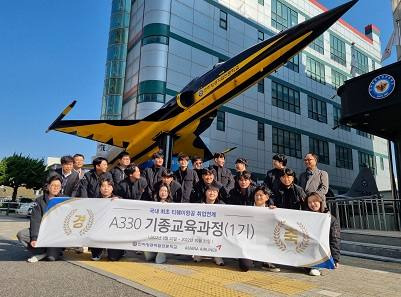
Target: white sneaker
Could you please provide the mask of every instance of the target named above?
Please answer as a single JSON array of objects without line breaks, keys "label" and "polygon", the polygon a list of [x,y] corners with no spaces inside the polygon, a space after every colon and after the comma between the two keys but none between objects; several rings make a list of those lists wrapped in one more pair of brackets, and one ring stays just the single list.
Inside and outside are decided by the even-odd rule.
[{"label": "white sneaker", "polygon": [[214,257],[214,261],[216,264],[216,265],[220,266],[224,266],[224,262],[222,258],[218,257]]},{"label": "white sneaker", "polygon": [[320,276],[321,274],[320,270],[316,269],[312,269],[309,271],[309,275],[314,276]]},{"label": "white sneaker", "polygon": [[201,262],[202,261],[202,257],[200,256],[194,256],[196,255],[192,256],[194,262]]},{"label": "white sneaker", "polygon": [[36,255],[31,257],[27,259],[27,262],[31,263],[35,263],[43,259],[48,255],[45,254],[38,254],[40,255]]}]

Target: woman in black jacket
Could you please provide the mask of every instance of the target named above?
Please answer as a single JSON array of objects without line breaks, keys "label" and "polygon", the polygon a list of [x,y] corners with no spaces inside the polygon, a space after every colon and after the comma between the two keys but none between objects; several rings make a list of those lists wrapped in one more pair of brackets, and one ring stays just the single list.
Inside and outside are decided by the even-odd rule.
[{"label": "woman in black jacket", "polygon": [[[329,239],[330,251],[333,258],[335,264],[335,268],[339,267],[340,254],[341,234],[341,230],[338,221],[334,216],[330,214],[331,218],[330,226]],[[327,209],[323,209],[323,201],[321,197],[320,197],[318,193],[310,193],[306,199],[306,204],[309,211],[324,213],[329,213]],[[309,272],[310,275],[315,276],[321,275],[319,269],[312,268]]]},{"label": "woman in black jacket", "polygon": [[45,258],[50,261],[54,261],[58,259],[62,252],[62,248],[37,248],[36,244],[39,232],[40,224],[43,216],[47,208],[49,201],[59,195],[62,188],[62,178],[58,175],[51,175],[48,179],[44,195],[36,199],[35,203],[30,220],[30,227],[22,230],[18,232],[17,237],[21,244],[27,248],[33,255],[27,261],[31,263],[37,262]]}]

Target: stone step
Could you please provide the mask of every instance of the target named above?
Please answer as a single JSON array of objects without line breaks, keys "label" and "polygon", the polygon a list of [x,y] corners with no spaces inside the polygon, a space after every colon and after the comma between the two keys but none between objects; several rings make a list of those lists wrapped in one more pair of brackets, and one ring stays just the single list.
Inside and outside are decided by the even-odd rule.
[{"label": "stone step", "polygon": [[401,232],[389,232],[383,231],[363,230],[357,231],[359,230],[341,230],[341,239],[347,241],[376,244],[384,244],[394,246],[401,246]]},{"label": "stone step", "polygon": [[354,252],[347,251],[341,250],[341,255],[347,256],[360,258],[373,260],[387,262],[401,263],[401,259],[380,256],[367,254]]},{"label": "stone step", "polygon": [[376,244],[372,243],[360,242],[341,240],[341,251],[351,252],[368,255],[378,256],[388,258],[401,259],[401,246],[396,246],[384,244]]}]

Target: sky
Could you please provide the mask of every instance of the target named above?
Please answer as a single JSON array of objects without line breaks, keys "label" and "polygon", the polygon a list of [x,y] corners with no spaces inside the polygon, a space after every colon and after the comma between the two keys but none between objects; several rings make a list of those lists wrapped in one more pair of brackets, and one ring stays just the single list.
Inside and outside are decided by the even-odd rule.
[{"label": "sky", "polygon": [[[108,36],[111,0],[20,0],[18,1],[0,1],[0,34],[1,38],[0,51],[0,103],[0,159],[18,152],[36,158],[44,158],[69,154],[83,153],[89,161],[96,152],[96,146],[94,142],[54,131],[45,134],[47,128],[67,105],[75,98],[78,102],[66,119],[98,119],[100,115]],[[345,20],[362,32],[367,24],[374,23],[381,31],[382,48],[384,48],[392,32],[391,0],[361,0],[344,16]],[[319,0],[330,9],[347,1],[342,0]],[[393,48],[393,54],[384,64],[394,63],[396,59]],[[380,8],[376,5],[380,1]]]}]

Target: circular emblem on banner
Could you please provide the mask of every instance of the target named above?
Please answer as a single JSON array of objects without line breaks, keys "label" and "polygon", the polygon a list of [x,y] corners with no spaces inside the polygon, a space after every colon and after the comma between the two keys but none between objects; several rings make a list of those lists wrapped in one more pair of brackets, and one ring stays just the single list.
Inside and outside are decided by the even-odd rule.
[{"label": "circular emblem on banner", "polygon": [[394,91],[395,87],[395,80],[392,75],[385,74],[381,74],[373,79],[370,84],[369,87],[369,95],[374,99],[379,100],[384,99],[387,97]]}]

